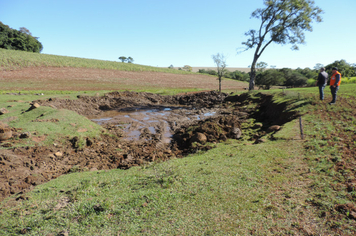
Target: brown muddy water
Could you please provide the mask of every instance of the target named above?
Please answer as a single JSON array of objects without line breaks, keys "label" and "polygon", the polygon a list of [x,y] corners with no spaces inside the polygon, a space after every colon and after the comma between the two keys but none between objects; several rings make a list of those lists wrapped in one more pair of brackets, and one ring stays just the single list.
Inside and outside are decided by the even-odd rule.
[{"label": "brown muddy water", "polygon": [[124,139],[128,141],[137,141],[143,139],[150,140],[153,136],[165,143],[170,143],[174,131],[183,124],[190,123],[201,120],[205,120],[207,118],[216,116],[219,112],[214,108],[207,108],[197,109],[180,106],[158,106],[156,107],[140,107],[125,109],[105,111],[104,113],[99,116],[93,117],[89,117],[92,121],[100,125],[104,125],[111,124],[120,127],[124,131],[125,135]]}]

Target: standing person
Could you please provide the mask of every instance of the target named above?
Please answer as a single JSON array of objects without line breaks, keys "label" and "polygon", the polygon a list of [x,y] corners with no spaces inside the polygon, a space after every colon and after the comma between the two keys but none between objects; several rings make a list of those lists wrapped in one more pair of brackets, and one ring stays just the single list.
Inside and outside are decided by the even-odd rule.
[{"label": "standing person", "polygon": [[316,84],[317,86],[318,84],[319,90],[320,100],[324,100],[324,90],[326,86],[328,79],[328,74],[329,73],[325,72],[325,68],[323,66],[321,69],[320,67],[320,72],[317,79]]},{"label": "standing person", "polygon": [[332,101],[328,104],[332,105],[335,104],[337,95],[337,90],[338,92],[341,81],[341,75],[338,71],[338,69],[337,67],[333,67],[332,70],[332,75],[330,81],[330,86],[332,97]]}]

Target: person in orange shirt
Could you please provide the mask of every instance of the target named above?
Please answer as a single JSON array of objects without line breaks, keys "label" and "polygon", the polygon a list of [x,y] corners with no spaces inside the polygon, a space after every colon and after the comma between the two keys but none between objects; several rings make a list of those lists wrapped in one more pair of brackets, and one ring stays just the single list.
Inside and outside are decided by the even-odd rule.
[{"label": "person in orange shirt", "polygon": [[330,79],[330,86],[332,97],[332,101],[328,104],[332,105],[336,103],[337,92],[339,89],[339,88],[341,81],[341,75],[338,71],[338,69],[337,67],[333,67],[332,70],[332,75]]}]

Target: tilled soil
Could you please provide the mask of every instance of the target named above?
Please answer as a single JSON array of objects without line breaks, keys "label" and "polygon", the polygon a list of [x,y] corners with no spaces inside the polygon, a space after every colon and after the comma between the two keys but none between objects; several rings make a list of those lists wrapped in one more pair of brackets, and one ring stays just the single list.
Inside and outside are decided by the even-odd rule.
[{"label": "tilled soil", "polygon": [[[82,91],[115,90],[137,89],[158,88],[172,88],[189,89],[198,88],[204,90],[218,89],[218,82],[217,77],[197,73],[185,74],[178,74],[158,72],[141,71],[124,71],[104,69],[84,68],[60,67],[30,67],[14,70],[0,70],[0,82],[2,85],[2,90],[18,90],[19,86],[23,90],[64,90],[73,91],[78,90]],[[246,87],[246,83],[234,80],[223,80],[222,85],[222,89],[237,90],[241,90]]]},{"label": "tilled soil", "polygon": [[[66,141],[64,145],[55,144],[49,148],[41,146],[21,148],[14,148],[10,150],[0,149],[0,200],[12,194],[18,194],[18,199],[25,198],[21,194],[31,189],[35,186],[70,172],[87,170],[92,171],[119,168],[126,169],[149,162],[160,160],[167,160],[173,157],[182,157],[187,154],[202,150],[210,149],[212,143],[223,141],[229,138],[238,139],[244,135],[241,129],[241,125],[252,112],[243,108],[249,97],[245,95],[235,96],[212,91],[199,93],[171,96],[164,96],[148,93],[124,92],[112,92],[102,97],[96,96],[79,96],[77,100],[57,99],[39,100],[35,102],[42,106],[49,106],[59,109],[69,109],[92,119],[102,117],[108,112],[128,112],[148,109],[161,111],[168,107],[171,112],[161,116],[154,116],[155,121],[146,126],[142,124],[147,114],[134,116],[129,114],[133,119],[125,122],[116,118],[101,124],[108,131],[97,138],[86,138],[84,147],[79,145],[80,140],[77,136]],[[261,95],[262,103],[260,111],[264,111],[263,105],[278,118],[282,117],[284,107],[266,106],[272,101],[265,95]],[[280,125],[294,118],[296,114],[291,114],[276,123]],[[137,139],[130,139],[129,134],[133,131],[138,132]],[[13,128],[12,133],[15,138],[21,131]],[[167,129],[171,136],[167,142]],[[127,128],[122,128],[124,122]]]}]

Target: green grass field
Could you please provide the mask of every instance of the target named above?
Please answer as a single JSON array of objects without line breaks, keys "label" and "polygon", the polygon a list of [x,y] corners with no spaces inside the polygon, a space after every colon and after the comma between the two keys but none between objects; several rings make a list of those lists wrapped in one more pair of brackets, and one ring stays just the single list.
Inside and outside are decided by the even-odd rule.
[{"label": "green grass field", "polygon": [[[266,91],[274,95],[274,103],[290,102],[288,109],[297,109],[303,116],[304,140],[300,138],[299,120],[294,120],[285,124],[281,130],[264,143],[254,145],[246,139],[240,140],[230,140],[217,144],[211,150],[190,155],[181,159],[153,163],[127,170],[117,170],[70,173],[44,184],[36,186],[34,190],[26,194],[28,201],[16,201],[16,196],[10,197],[0,203],[0,235],[200,235],[356,235],[356,225],[353,210],[339,210],[341,205],[355,205],[356,191],[348,189],[347,184],[355,179],[354,161],[348,153],[356,150],[356,144],[352,137],[356,136],[355,97],[356,85],[349,84],[340,88],[339,92],[340,102],[338,106],[327,106],[327,100],[323,102],[318,101],[318,91],[317,87]],[[44,127],[39,132],[56,134],[64,132],[63,128],[75,120],[79,125],[88,126],[87,119],[67,111],[61,111],[49,108],[42,108],[37,115],[43,114],[47,117],[60,117],[60,122],[53,127]],[[29,101],[39,99],[36,95],[30,94],[12,102],[10,95],[0,95],[1,107],[12,104],[18,118],[10,124],[28,129],[41,129],[27,124],[33,117],[22,116],[21,112],[29,108]],[[47,96],[69,97],[75,99],[76,93],[69,92],[64,94],[55,92]],[[91,135],[101,132],[101,127],[96,127]],[[20,59],[8,59],[14,66]],[[340,169],[342,162],[351,165]],[[326,100],[331,97],[326,87]],[[76,135],[75,130],[68,130],[72,135]],[[0,119],[7,119],[6,115]],[[249,104],[253,107],[257,104]]]},{"label": "green grass field", "polygon": [[[298,108],[304,115],[306,140],[300,140],[298,120],[287,123],[276,136],[277,140],[251,146],[248,141],[229,140],[219,144],[212,150],[195,154],[184,158],[122,170],[83,172],[68,174],[40,186],[28,194],[29,200],[7,205],[11,197],[1,203],[0,235],[16,235],[26,228],[27,235],[54,235],[65,232],[71,235],[248,235],[279,235],[294,234],[298,235],[302,232],[312,232],[319,235],[352,235],[355,231],[354,220],[334,210],[335,205],[351,203],[346,188],[336,190],[333,185],[343,182],[343,175],[333,170],[334,162],[327,158],[322,162],[319,158],[334,155],[338,149],[316,149],[324,136],[334,130],[329,128],[333,123],[315,121],[317,115],[310,112],[325,105],[317,103]],[[303,99],[313,100],[317,93],[309,89],[292,89],[287,96],[275,95],[275,102],[292,100],[299,96]],[[324,216],[329,214],[340,216],[338,221]],[[342,95],[347,97],[354,88],[349,88]],[[349,126],[356,126],[354,117]],[[62,114],[65,118],[71,115]],[[321,128],[324,132],[318,133]],[[332,107],[336,110],[343,109]]]}]

